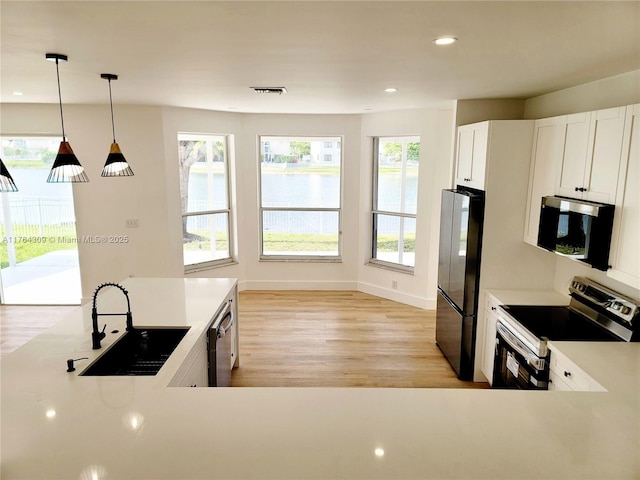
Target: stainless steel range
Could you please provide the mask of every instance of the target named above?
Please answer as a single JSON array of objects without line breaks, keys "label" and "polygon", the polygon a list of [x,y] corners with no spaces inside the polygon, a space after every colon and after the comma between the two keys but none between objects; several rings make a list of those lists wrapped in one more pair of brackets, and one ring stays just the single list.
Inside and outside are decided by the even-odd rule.
[{"label": "stainless steel range", "polygon": [[635,300],[622,295],[585,277],[574,277],[569,288],[571,298],[569,306],[502,305],[498,313],[495,359],[492,384],[494,388],[547,389],[549,377],[549,350],[547,346],[547,340],[566,341],[623,341],[627,342],[640,340],[639,316],[640,308]]}]

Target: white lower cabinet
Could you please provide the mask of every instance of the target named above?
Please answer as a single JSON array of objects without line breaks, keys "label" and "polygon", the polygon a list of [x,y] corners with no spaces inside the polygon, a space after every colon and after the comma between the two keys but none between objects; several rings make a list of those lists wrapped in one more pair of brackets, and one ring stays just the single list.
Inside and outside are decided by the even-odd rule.
[{"label": "white lower cabinet", "polygon": [[486,298],[484,311],[485,321],[485,335],[484,356],[482,368],[482,372],[486,377],[490,385],[492,384],[494,366],[496,342],[496,325],[498,318],[497,313],[499,305],[501,304],[499,300],[490,294],[486,294]]},{"label": "white lower cabinet", "polygon": [[606,389],[563,354],[555,349],[551,349],[549,390],[562,391],[606,391]]},{"label": "white lower cabinet", "polygon": [[181,366],[178,370],[169,384],[169,386],[182,387],[208,387],[208,361],[206,336],[203,335],[198,341]]},{"label": "white lower cabinet", "polygon": [[[173,387],[209,387],[209,361],[208,338],[210,327],[219,317],[214,317],[199,338],[173,377],[168,386]],[[229,305],[231,310],[234,321],[230,332],[231,338],[230,358],[228,364],[231,369],[239,367],[239,349],[237,291],[237,287],[234,287],[225,300],[220,308],[219,313],[225,305]]]}]

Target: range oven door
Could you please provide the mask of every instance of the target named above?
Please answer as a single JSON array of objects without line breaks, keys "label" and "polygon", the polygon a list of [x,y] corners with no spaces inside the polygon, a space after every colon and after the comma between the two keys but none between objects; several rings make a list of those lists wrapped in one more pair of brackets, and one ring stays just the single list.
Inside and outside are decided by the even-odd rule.
[{"label": "range oven door", "polygon": [[549,366],[548,358],[541,358],[532,352],[515,336],[509,330],[505,325],[499,321],[496,325],[497,331],[494,367],[492,387],[505,389],[548,390]]}]

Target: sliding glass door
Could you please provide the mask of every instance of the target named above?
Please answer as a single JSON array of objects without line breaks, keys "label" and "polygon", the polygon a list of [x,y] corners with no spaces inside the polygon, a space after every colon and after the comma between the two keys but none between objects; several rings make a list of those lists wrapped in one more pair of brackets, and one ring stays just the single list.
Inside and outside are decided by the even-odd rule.
[{"label": "sliding glass door", "polygon": [[0,155],[17,185],[18,192],[0,193],[0,300],[6,304],[79,304],[81,297],[80,275],[73,196],[71,184],[66,183],[50,184],[46,182],[48,174],[56,154],[60,139],[53,137],[2,137]]}]

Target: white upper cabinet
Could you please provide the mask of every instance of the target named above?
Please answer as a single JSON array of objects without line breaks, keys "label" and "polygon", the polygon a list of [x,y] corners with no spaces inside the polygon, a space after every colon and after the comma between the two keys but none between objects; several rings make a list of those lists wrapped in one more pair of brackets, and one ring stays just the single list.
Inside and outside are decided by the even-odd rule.
[{"label": "white upper cabinet", "polygon": [[566,125],[563,157],[558,169],[555,193],[564,196],[611,204],[615,203],[625,120],[625,106],[566,116]]},{"label": "white upper cabinet", "polygon": [[581,190],[584,186],[585,168],[587,160],[587,156],[591,113],[590,112],[565,116],[563,153],[556,167],[558,169],[555,193],[559,195],[576,198],[582,198],[582,192]]},{"label": "white upper cabinet", "polygon": [[610,260],[612,267],[607,272],[608,276],[640,290],[640,103],[626,107],[626,116],[622,149],[622,158],[618,178],[617,192]]},{"label": "white upper cabinet", "polygon": [[457,144],[456,179],[456,185],[462,185],[480,190],[484,190],[485,172],[487,157],[489,126],[488,122],[475,123],[477,124],[466,125],[458,127]]},{"label": "white upper cabinet", "polygon": [[528,198],[526,210],[526,217],[524,237],[524,241],[532,245],[537,246],[541,200],[543,196],[555,194],[557,166],[561,164],[564,152],[567,121],[566,116],[535,120],[532,154],[532,159],[529,180]]}]

